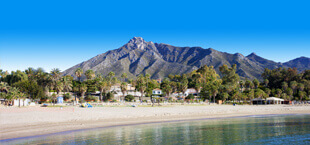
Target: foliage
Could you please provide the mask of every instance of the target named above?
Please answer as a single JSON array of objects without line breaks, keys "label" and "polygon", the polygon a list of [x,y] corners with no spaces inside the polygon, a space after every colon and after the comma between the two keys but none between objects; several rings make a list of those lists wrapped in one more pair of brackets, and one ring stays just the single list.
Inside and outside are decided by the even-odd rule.
[{"label": "foliage", "polygon": [[195,96],[193,94],[189,94],[185,99],[195,99]]},{"label": "foliage", "polygon": [[83,99],[87,101],[90,100],[95,102],[98,101],[98,97],[90,95],[87,96]]},{"label": "foliage", "polygon": [[65,95],[64,93],[63,99],[65,100],[69,100],[71,97],[70,93],[66,93]]},{"label": "foliage", "polygon": [[114,98],[114,94],[112,92],[108,92],[105,99],[108,100],[113,100]]},{"label": "foliage", "polygon": [[134,101],[134,96],[132,95],[126,95],[125,98],[126,101],[131,102],[132,102],[133,99]]}]

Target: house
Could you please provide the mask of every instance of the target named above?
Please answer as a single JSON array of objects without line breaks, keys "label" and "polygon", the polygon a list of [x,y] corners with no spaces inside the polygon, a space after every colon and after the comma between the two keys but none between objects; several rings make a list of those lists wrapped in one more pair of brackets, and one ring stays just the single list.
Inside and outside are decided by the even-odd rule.
[{"label": "house", "polygon": [[157,89],[153,89],[152,92],[152,96],[155,97],[161,97],[162,95],[163,94],[161,89],[155,88]]},{"label": "house", "polygon": [[140,99],[138,98],[141,97],[141,92],[135,90],[135,86],[134,88],[131,84],[128,84],[127,87],[127,91],[123,94],[121,90],[120,85],[116,85],[112,86],[110,91],[114,93],[114,99],[118,101],[121,101],[123,96],[129,95],[133,95],[135,97],[135,101],[136,100]]},{"label": "house", "polygon": [[185,92],[184,95],[187,96],[190,94],[192,94],[196,96],[198,95],[198,91],[197,93],[196,89],[192,88],[188,88]]},{"label": "house", "polygon": [[285,99],[281,99],[276,97],[270,97],[266,99],[268,105],[269,104],[283,104],[284,100]]},{"label": "house", "polygon": [[265,104],[265,99],[259,98],[255,98],[251,100],[253,105],[264,104]]},{"label": "house", "polygon": [[162,83],[162,81],[159,77],[159,79],[156,79],[157,84],[158,83]]},{"label": "house", "polygon": [[18,99],[14,99],[13,102],[13,104],[11,105],[15,106],[19,106],[20,103],[20,106],[28,106],[30,103],[31,102],[30,99],[19,99],[21,100]]},{"label": "house", "polygon": [[253,105],[262,104],[284,104],[284,99],[282,99],[275,97],[270,97],[266,99],[259,98],[255,98],[251,100],[253,104]]}]

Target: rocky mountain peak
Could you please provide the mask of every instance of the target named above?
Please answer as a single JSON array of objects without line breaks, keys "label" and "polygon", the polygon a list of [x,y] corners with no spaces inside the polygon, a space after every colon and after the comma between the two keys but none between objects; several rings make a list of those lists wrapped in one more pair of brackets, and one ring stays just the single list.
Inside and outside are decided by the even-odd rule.
[{"label": "rocky mountain peak", "polygon": [[219,74],[219,67],[224,64],[231,66],[234,64],[238,64],[237,69],[237,73],[242,77],[246,77],[252,79],[257,78],[262,79],[261,75],[265,68],[274,69],[280,67],[296,67],[299,72],[310,68],[310,58],[303,57],[281,64],[275,62],[258,56],[254,53],[252,53],[246,57],[239,53],[232,54],[215,50],[211,48],[207,49],[204,49],[200,47],[178,47],[168,44],[148,42],[140,37],[133,37],[130,41],[118,49],[109,51],[105,53],[96,56],[86,61],[72,67],[63,72],[63,75],[70,75],[75,77],[75,70],[80,67],[85,71],[88,69],[92,69],[98,74],[108,75],[106,73],[111,71],[115,72],[115,76],[120,77],[122,73],[127,73],[129,78],[134,78],[140,74],[144,74],[147,73],[151,75],[153,79],[162,78],[166,77],[170,74],[180,74],[189,73],[198,68],[204,65],[213,66]]},{"label": "rocky mountain peak", "polygon": [[257,54],[253,52],[252,53],[248,55],[248,57],[253,56],[257,56]]},{"label": "rocky mountain peak", "polygon": [[130,39],[128,43],[135,44],[147,43],[146,42],[142,37],[132,37],[134,38]]}]

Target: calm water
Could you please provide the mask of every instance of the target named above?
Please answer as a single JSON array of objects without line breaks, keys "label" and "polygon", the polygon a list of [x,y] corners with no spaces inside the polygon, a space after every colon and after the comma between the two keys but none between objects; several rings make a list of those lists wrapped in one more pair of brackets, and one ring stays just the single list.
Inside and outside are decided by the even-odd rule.
[{"label": "calm water", "polygon": [[127,126],[94,129],[85,131],[79,131],[36,137],[6,141],[0,141],[0,144],[139,144],[143,145],[152,144],[219,144],[310,144],[310,115],[288,115],[284,116],[254,116],[242,118],[215,119],[199,120],[188,122],[179,122],[161,123]]}]

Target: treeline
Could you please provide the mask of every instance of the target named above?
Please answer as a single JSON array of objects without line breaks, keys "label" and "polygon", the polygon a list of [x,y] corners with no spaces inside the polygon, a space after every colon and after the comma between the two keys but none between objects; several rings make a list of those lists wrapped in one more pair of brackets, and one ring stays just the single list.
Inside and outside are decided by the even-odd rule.
[{"label": "treeline", "polygon": [[[172,93],[176,92],[184,94],[188,88],[194,88],[199,94],[196,99],[213,101],[220,100],[240,101],[247,102],[254,98],[266,98],[270,96],[274,96],[288,100],[297,100],[301,101],[310,99],[310,69],[300,73],[294,68],[280,68],[272,70],[267,69],[263,72],[262,76],[264,80],[260,82],[258,79],[250,80],[240,80],[239,76],[236,72],[236,64],[231,67],[224,65],[219,68],[222,77],[216,72],[213,66],[204,66],[190,73],[181,75],[170,75],[160,83],[155,80],[151,79],[149,74],[139,75],[135,80],[127,78],[127,73],[122,74],[120,78],[115,77],[115,72],[109,72],[107,76],[102,76],[101,74],[97,74],[92,70],[83,71],[80,67],[75,72],[75,80],[73,76],[62,76],[60,69],[54,69],[48,73],[41,68],[36,69],[30,68],[24,71],[13,71],[10,73],[0,70],[1,80],[1,97],[10,101],[21,98],[40,99],[46,99],[50,97],[48,92],[53,92],[57,95],[52,95],[54,101],[58,97],[60,92],[75,92],[79,98],[84,98],[87,94],[98,91],[100,92],[100,101],[109,100],[113,99],[113,86],[119,83],[124,100],[127,89],[127,84],[131,84],[142,95],[138,98],[142,101],[142,96],[152,97],[152,90],[159,87],[164,92],[163,96],[169,98]],[[85,81],[81,79],[85,77]],[[195,99],[191,97],[189,99]]]}]

